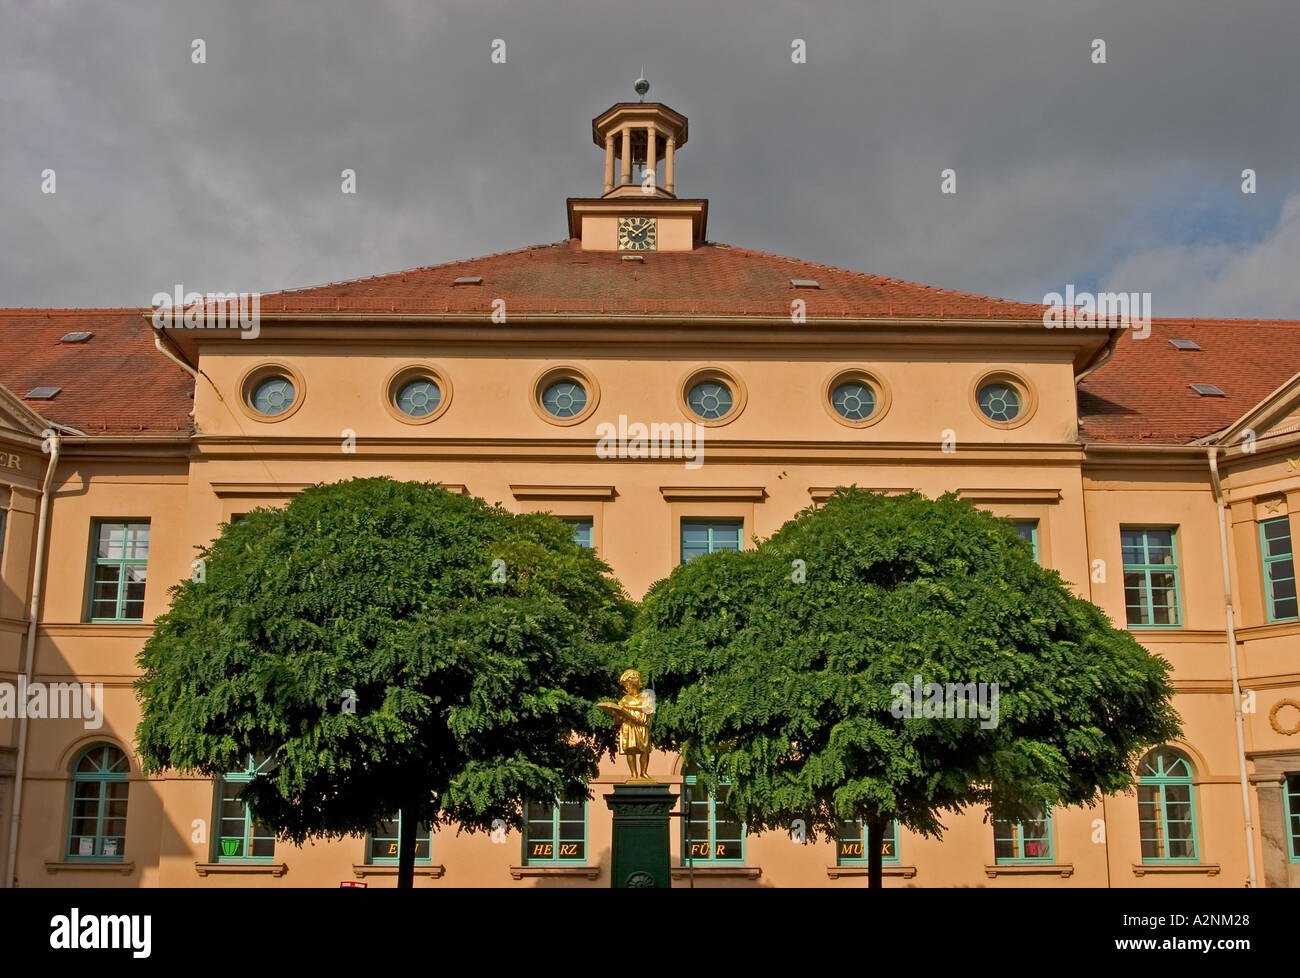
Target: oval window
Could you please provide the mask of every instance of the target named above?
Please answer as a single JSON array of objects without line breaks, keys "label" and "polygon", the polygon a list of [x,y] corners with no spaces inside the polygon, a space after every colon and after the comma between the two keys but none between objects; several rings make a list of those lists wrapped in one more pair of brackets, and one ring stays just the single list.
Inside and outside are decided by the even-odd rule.
[{"label": "oval window", "polygon": [[845,419],[855,421],[865,420],[873,414],[876,408],[877,400],[876,393],[869,384],[855,380],[839,384],[833,389],[831,397],[832,405],[837,413]]},{"label": "oval window", "polygon": [[258,382],[251,392],[250,403],[254,409],[266,415],[279,415],[291,407],[295,398],[295,389],[291,380],[281,375],[271,375]]},{"label": "oval window", "polygon": [[430,415],[437,409],[442,397],[440,388],[434,380],[424,377],[418,377],[407,382],[401,386],[396,395],[396,403],[399,410],[412,418],[421,418]]},{"label": "oval window", "polygon": [[587,404],[587,393],[582,384],[572,379],[566,378],[551,383],[545,387],[541,399],[542,406],[547,412],[555,417],[565,419],[575,417],[581,413]]},{"label": "oval window", "polygon": [[699,417],[705,420],[717,420],[727,415],[732,409],[734,402],[732,391],[724,382],[708,379],[693,385],[687,393],[687,403],[692,411]]},{"label": "oval window", "polygon": [[1012,421],[1021,414],[1022,400],[1020,393],[1015,387],[1003,382],[995,382],[983,386],[978,393],[977,402],[982,413],[992,421],[1004,423]]}]

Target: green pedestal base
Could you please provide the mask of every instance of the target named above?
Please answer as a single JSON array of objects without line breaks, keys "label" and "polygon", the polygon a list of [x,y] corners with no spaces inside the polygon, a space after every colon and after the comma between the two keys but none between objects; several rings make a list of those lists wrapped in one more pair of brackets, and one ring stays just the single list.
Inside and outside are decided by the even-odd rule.
[{"label": "green pedestal base", "polygon": [[669,790],[668,784],[616,784],[612,794],[605,799],[613,815],[611,888],[667,888],[671,886],[669,840],[669,814],[676,803],[677,795]]}]

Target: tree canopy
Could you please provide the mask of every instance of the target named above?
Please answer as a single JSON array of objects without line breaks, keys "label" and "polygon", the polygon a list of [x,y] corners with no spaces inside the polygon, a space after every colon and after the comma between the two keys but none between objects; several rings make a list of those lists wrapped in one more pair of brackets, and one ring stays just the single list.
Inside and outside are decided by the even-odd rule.
[{"label": "tree canopy", "polygon": [[602,752],[613,750],[616,731],[592,704],[618,686],[614,651],[630,625],[633,607],[595,553],[574,543],[571,526],[548,514],[516,514],[424,484],[371,477],[309,489],[281,509],[259,509],[224,527],[219,538],[200,552],[202,573],[174,588],[172,603],[138,658],[143,674],[135,685],[144,711],[136,736],[146,771],[168,768],[214,776],[244,768],[251,755],[273,762],[244,792],[254,816],[291,841],[364,833],[401,810],[404,827],[420,822],[486,830],[497,818],[519,825],[522,801],[584,796]]},{"label": "tree canopy", "polygon": [[[1100,609],[1075,595],[1056,572],[1040,567],[1012,526],[949,494],[933,501],[915,493],[891,498],[859,489],[840,489],[821,507],[804,510],[754,550],[708,554],[680,566],[648,591],[630,642],[631,657],[660,697],[654,735],[661,746],[681,750],[710,790],[727,780],[727,805],[753,829],[785,829],[802,818],[810,831],[838,832],[838,823],[858,819],[881,825],[892,819],[924,835],[941,835],[943,813],[983,805],[999,817],[1027,818],[1049,806],[1083,804],[1132,787],[1134,763],[1145,749],[1179,734],[1167,663],[1112,624]],[[997,722],[912,711],[914,687],[929,684],[997,684]]]}]

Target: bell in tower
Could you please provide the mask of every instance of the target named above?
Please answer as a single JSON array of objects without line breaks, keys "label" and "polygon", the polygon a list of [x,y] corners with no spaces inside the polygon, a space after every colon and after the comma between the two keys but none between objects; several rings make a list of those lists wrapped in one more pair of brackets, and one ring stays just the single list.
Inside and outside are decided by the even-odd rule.
[{"label": "bell in tower", "polygon": [[644,101],[650,86],[643,74],[634,85],[640,101],[616,103],[592,121],[593,141],[605,151],[603,194],[597,198],[570,198],[569,203],[570,237],[578,239],[584,250],[690,251],[704,236],[708,201],[679,199],[676,193],[676,151],[688,141],[687,118],[664,104]]},{"label": "bell in tower", "polygon": [[[635,89],[642,101],[618,103],[593,120],[593,139],[606,152],[604,196],[621,196],[632,192],[671,197],[675,195],[675,151],[686,143],[687,135],[687,119],[664,104],[644,101],[650,83],[643,76],[636,81]],[[662,179],[658,174],[662,162]]]}]

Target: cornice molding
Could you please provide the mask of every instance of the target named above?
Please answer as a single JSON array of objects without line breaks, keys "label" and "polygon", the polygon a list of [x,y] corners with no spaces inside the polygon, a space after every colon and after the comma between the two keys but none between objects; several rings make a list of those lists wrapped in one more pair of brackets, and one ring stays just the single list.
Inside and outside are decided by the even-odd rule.
[{"label": "cornice molding", "polygon": [[616,494],[614,486],[540,485],[512,485],[508,487],[517,500],[612,500]]},{"label": "cornice molding", "polygon": [[959,498],[975,502],[985,502],[1056,503],[1062,499],[1062,491],[1058,488],[1003,488],[969,489],[962,488],[957,491]]},{"label": "cornice molding", "polygon": [[663,498],[668,502],[687,501],[750,502],[761,502],[766,496],[765,487],[707,487],[689,486],[683,487],[661,486],[659,490]]},{"label": "cornice molding", "polygon": [[[880,493],[889,496],[904,495],[916,491],[916,488],[881,488],[870,486],[855,486],[851,488],[857,488],[876,493]],[[809,487],[807,491],[814,502],[823,503],[832,495],[837,487]]]}]

